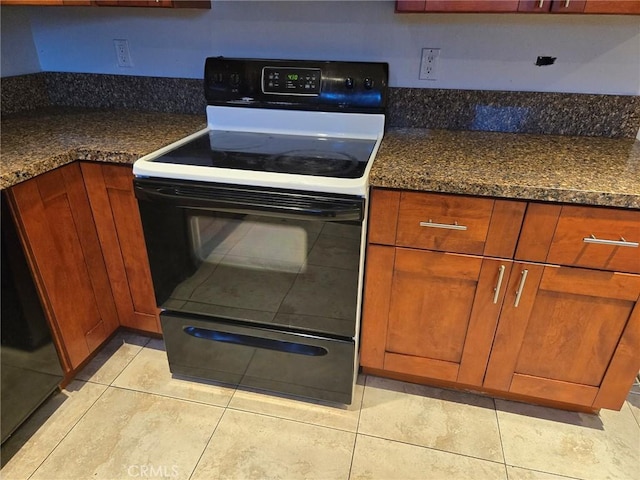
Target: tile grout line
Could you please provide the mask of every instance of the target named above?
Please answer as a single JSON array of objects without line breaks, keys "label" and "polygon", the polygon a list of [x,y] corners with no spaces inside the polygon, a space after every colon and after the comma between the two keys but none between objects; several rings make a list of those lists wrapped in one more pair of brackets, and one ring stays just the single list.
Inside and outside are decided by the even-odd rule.
[{"label": "tile grout line", "polygon": [[504,452],[504,445],[502,435],[500,428],[500,423],[498,415],[497,407],[494,399],[493,399],[500,438],[501,447],[503,452],[503,456],[504,462],[505,467],[506,479],[509,480],[508,467],[512,467],[524,470],[536,472],[545,474],[550,475],[558,476],[569,479],[574,480],[582,480],[578,477],[574,477],[561,474],[555,472],[551,472],[542,470],[533,469],[516,465],[513,465],[506,462],[506,456]]},{"label": "tile grout line", "polygon": [[579,477],[568,476],[563,474],[555,473],[541,470],[518,466],[519,465],[513,465],[507,464],[507,466],[515,468],[522,470],[544,474],[558,477],[569,480],[586,480],[585,478]]},{"label": "tile grout line", "polygon": [[[78,419],[56,444],[40,463],[38,465],[33,472],[29,475],[27,480],[32,478],[42,466],[60,445],[64,441],[80,422],[88,413],[102,397],[107,391],[110,387],[108,385],[100,384],[106,388],[103,391]],[[73,380],[83,383],[96,383],[80,380]]]},{"label": "tile grout line", "polygon": [[[138,337],[147,340],[143,345],[135,345],[140,347],[133,357],[125,364],[115,378],[108,383],[105,383],[93,380],[90,378],[83,379],[78,377],[82,372],[95,358],[95,357],[86,365],[83,368],[73,379],[76,380],[94,384],[101,385],[112,386],[117,379],[153,338],[142,334],[133,333]],[[111,359],[117,352],[117,350],[111,354],[100,367],[94,373],[94,375],[103,367],[105,363]],[[114,338],[101,347],[101,350],[117,337],[117,334]],[[134,343],[126,343],[123,338],[123,344],[134,346]]]},{"label": "tile grout line", "polygon": [[210,436],[201,452],[190,473],[188,479],[190,480],[193,476],[196,471],[198,466],[201,461],[204,454],[208,448],[219,425],[227,411],[227,407],[224,407],[223,411],[218,421],[212,431]]},{"label": "tile grout line", "polygon": [[140,335],[141,338],[146,338],[147,340],[136,353],[126,364],[121,370],[109,384],[108,386],[113,386],[114,382],[116,382],[118,378],[122,375],[127,368],[140,353],[150,342],[152,339],[152,337],[144,336],[145,335]]},{"label": "tile grout line", "polygon": [[240,408],[236,407],[226,407],[224,411],[229,410],[235,412],[245,413],[284,421],[327,429],[345,433],[356,433],[350,430],[314,423],[309,421],[305,421],[297,420],[276,415],[262,412],[258,412],[250,410]]},{"label": "tile grout line", "polygon": [[501,430],[500,425],[499,417],[498,415],[496,402],[494,398],[491,398],[493,405],[494,409],[494,413],[496,421],[496,425],[498,430],[500,444],[503,460],[504,469],[505,473],[505,480],[509,480],[509,475],[507,466],[506,461],[506,457],[504,449],[504,444]]},{"label": "tile grout line", "polygon": [[356,424],[356,429],[354,437],[353,447],[352,449],[351,460],[349,468],[348,477],[346,478],[350,479],[352,473],[353,463],[355,456],[355,451],[357,443],[360,422],[362,411],[364,404],[364,398],[368,376],[369,375],[364,375],[364,379],[362,391],[362,395],[360,401],[360,406],[358,414],[358,420]]},{"label": "tile grout line", "polygon": [[133,388],[120,386],[116,385],[111,385],[107,388],[111,388],[129,392],[147,395],[151,395],[156,397],[168,399],[175,400],[188,403],[192,403],[221,409],[225,410],[227,407],[219,405],[208,403],[201,401],[183,398],[160,393],[141,390],[137,390]]},{"label": "tile grout line", "polygon": [[640,427],[640,416],[636,416],[633,411],[631,402],[628,400],[626,400],[625,403],[631,411],[631,414],[632,416],[635,420],[638,425],[639,429]]},{"label": "tile grout line", "polygon": [[467,454],[445,450],[439,449],[434,447],[428,446],[412,443],[405,441],[383,437],[371,434],[359,433],[358,435],[392,442],[415,447],[428,450],[431,450],[448,454],[453,455],[464,457],[472,459],[491,463],[499,465],[505,465],[505,463],[500,461],[483,458],[474,456]]}]

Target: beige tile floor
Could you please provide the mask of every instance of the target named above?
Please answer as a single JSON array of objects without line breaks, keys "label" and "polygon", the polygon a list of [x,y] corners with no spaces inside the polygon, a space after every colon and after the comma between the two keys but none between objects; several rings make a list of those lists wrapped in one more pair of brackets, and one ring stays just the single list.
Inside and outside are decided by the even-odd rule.
[{"label": "beige tile floor", "polygon": [[631,394],[620,412],[602,411],[599,416],[573,413],[367,376],[359,378],[354,405],[343,408],[220,385],[170,377],[162,341],[120,332],[65,390],[51,397],[2,448],[1,479],[135,479],[158,478],[187,479],[337,479],[532,480],[591,479],[640,480],[640,395]]}]

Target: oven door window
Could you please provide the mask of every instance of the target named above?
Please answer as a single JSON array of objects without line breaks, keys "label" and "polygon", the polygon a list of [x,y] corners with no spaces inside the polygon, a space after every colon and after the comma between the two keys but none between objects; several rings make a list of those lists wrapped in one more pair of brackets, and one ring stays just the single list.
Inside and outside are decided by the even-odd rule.
[{"label": "oven door window", "polygon": [[[294,219],[268,215],[219,212],[210,210],[174,208],[172,213],[181,216],[180,220],[166,227],[172,236],[183,239],[183,247],[179,247],[180,241],[168,242],[170,250],[161,255],[149,255],[160,308],[171,311],[193,313],[215,317],[350,337],[355,336],[359,260],[362,228],[360,222],[336,222],[313,219]],[[189,251],[182,255],[182,263],[167,269],[160,259],[175,258],[175,248]],[[149,250],[157,250],[152,237],[147,236]],[[165,211],[164,220],[170,221],[171,214]],[[163,272],[164,278],[157,277]]]}]

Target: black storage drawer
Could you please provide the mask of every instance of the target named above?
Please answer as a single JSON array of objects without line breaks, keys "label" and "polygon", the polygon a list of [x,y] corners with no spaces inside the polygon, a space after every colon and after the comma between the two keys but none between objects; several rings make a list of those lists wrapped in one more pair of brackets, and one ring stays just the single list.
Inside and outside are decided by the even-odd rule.
[{"label": "black storage drawer", "polygon": [[355,342],[351,339],[337,339],[301,333],[281,331],[238,323],[231,321],[181,313],[163,312],[160,316],[171,373],[209,379],[236,385],[242,385],[346,404],[351,404],[354,381]]}]

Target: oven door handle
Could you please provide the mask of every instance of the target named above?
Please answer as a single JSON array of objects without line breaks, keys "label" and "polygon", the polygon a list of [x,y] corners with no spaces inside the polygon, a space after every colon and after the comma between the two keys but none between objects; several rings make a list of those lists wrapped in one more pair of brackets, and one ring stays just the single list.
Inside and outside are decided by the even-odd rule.
[{"label": "oven door handle", "polygon": [[269,192],[252,189],[241,189],[221,187],[200,188],[196,189],[169,185],[146,185],[136,181],[134,190],[137,199],[153,202],[157,202],[179,208],[198,209],[250,215],[250,214],[310,220],[316,218],[325,221],[359,221],[363,220],[364,200],[359,197],[324,196],[311,193]]}]

